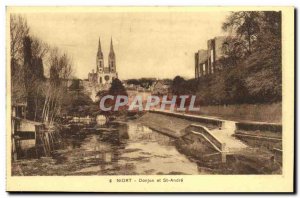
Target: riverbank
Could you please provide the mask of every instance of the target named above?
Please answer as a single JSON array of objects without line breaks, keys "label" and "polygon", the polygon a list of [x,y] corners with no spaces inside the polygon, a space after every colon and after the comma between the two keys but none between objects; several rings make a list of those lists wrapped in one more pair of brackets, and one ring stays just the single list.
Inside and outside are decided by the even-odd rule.
[{"label": "riverbank", "polygon": [[154,130],[169,136],[176,138],[178,138],[186,134],[185,130],[189,125],[193,123],[193,121],[190,121],[170,116],[164,115],[149,112],[144,115],[134,121],[134,122],[138,122]]}]

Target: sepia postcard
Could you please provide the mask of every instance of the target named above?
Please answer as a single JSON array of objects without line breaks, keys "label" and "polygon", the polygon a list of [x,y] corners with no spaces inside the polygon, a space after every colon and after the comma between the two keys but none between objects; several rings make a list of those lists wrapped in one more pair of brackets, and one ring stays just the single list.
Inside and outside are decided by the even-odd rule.
[{"label": "sepia postcard", "polygon": [[7,163],[7,191],[54,192],[268,192],[294,192],[294,7],[13,7],[7,6],[6,11],[6,41],[7,57],[6,61]]}]

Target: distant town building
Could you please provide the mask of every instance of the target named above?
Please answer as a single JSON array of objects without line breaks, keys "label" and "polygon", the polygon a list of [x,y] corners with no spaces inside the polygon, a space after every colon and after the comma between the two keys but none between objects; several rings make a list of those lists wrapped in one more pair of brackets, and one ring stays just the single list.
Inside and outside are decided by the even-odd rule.
[{"label": "distant town building", "polygon": [[215,73],[216,70],[221,69],[217,67],[218,62],[224,55],[222,49],[223,44],[226,38],[227,37],[221,36],[213,38],[207,41],[207,50],[200,50],[196,53],[195,54],[195,78],[199,78],[202,76]]},{"label": "distant town building", "polygon": [[170,91],[170,84],[168,82],[161,80],[159,80],[153,85],[152,90],[152,94],[155,95],[165,95],[169,93]]},{"label": "distant town building", "polygon": [[103,53],[101,47],[101,42],[99,37],[98,49],[96,59],[96,73],[93,69],[92,71],[93,72],[88,74],[88,81],[96,85],[101,85],[99,86],[104,88],[102,89],[108,89],[113,79],[118,78],[118,75],[116,69],[116,57],[114,52],[112,39],[111,38],[110,50],[108,58],[108,63],[107,67],[105,67]]}]

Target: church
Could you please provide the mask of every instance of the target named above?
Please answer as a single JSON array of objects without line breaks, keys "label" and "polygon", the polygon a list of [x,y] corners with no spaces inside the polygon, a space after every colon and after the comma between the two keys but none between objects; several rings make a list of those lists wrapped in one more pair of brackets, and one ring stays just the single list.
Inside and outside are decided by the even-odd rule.
[{"label": "church", "polygon": [[110,49],[110,51],[108,57],[108,64],[106,68],[104,65],[104,60],[103,53],[101,47],[101,42],[99,37],[98,49],[96,57],[96,73],[93,69],[92,71],[93,72],[88,74],[88,81],[93,84],[97,85],[103,89],[107,89],[109,88],[111,84],[113,79],[118,78],[118,75],[116,69],[116,59],[113,47],[113,42],[111,38]]}]

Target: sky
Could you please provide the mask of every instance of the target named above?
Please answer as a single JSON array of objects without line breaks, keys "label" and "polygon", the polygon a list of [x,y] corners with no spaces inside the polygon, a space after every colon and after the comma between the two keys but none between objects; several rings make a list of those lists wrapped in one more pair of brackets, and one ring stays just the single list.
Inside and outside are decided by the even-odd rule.
[{"label": "sky", "polygon": [[58,12],[60,13],[47,12],[25,13],[31,34],[38,37],[52,46],[56,46],[63,51],[67,52],[72,58],[74,69],[74,76],[82,79],[86,79],[88,74],[92,69],[96,70],[96,55],[98,47],[98,40],[100,36],[104,60],[104,65],[107,66],[110,43],[112,37],[116,59],[116,66],[119,78],[123,80],[131,78],[152,77],[161,79],[166,78],[173,78],[178,75],[188,78],[194,78],[194,54],[200,49],[206,49],[207,45],[207,40],[225,34],[221,28],[222,24],[225,20],[229,12],[121,12],[117,12]]}]

